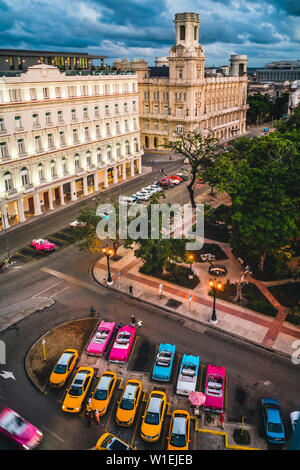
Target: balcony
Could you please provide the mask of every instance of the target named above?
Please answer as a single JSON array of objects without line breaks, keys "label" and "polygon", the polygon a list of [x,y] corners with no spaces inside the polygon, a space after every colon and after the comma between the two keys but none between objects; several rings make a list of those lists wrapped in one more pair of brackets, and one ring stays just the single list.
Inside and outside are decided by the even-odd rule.
[{"label": "balcony", "polygon": [[9,132],[4,128],[2,127],[0,130],[0,135],[3,136],[1,135],[5,135]]},{"label": "balcony", "polygon": [[85,169],[80,167],[76,168],[75,167],[75,172],[76,176],[83,175],[81,174],[85,173]]},{"label": "balcony", "polygon": [[42,148],[37,148],[39,149],[35,149],[35,155],[39,155],[43,153],[44,153],[44,149]]},{"label": "balcony", "polygon": [[63,120],[59,120],[58,122],[58,126],[60,126],[65,125],[65,121]]},{"label": "balcony", "polygon": [[22,126],[18,127],[14,129],[14,133],[23,133],[24,131],[24,127],[20,127]]},{"label": "balcony", "polygon": [[5,195],[6,199],[12,199],[18,196],[18,192],[17,189],[14,188],[8,191],[6,191]]},{"label": "balcony", "polygon": [[41,124],[39,123],[34,123],[32,126],[32,130],[37,130],[41,128]]},{"label": "balcony", "polygon": [[34,189],[34,185],[31,183],[28,184],[23,186],[22,187],[22,191],[23,193],[27,193],[33,191]]}]

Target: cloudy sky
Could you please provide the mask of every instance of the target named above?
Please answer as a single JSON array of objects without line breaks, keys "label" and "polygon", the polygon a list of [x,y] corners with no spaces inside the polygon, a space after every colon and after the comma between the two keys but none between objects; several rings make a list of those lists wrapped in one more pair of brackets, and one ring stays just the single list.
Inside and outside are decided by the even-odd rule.
[{"label": "cloudy sky", "polygon": [[201,21],[199,31],[199,39],[204,49],[207,66],[228,64],[230,54],[247,54],[249,67],[262,67],[265,63],[276,60],[293,59],[300,59],[300,0],[162,0],[0,0],[0,48],[35,49],[65,51],[79,51],[108,56],[107,63],[112,63],[116,57],[127,58],[144,57],[152,66],[155,56],[167,56],[170,48],[174,43],[174,26],[173,21],[175,13],[188,11],[199,13]]}]

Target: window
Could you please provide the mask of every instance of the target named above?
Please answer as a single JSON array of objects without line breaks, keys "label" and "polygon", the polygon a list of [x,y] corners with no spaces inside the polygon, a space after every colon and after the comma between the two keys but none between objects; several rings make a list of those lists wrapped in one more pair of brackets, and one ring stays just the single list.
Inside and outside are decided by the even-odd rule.
[{"label": "window", "polygon": [[116,155],[118,159],[121,155],[121,147],[119,142],[116,147]]},{"label": "window", "polygon": [[4,119],[2,118],[0,118],[0,132],[4,132],[5,130]]},{"label": "window", "polygon": [[68,93],[70,98],[76,97],[76,87],[74,86],[69,86],[68,89]]},{"label": "window", "polygon": [[27,168],[25,167],[24,166],[21,170],[21,175],[22,185],[24,186],[28,186],[30,184],[29,177],[29,173]]},{"label": "window", "polygon": [[81,96],[88,96],[88,86],[85,85],[81,87]]},{"label": "window", "polygon": [[180,40],[185,40],[185,27],[186,26],[182,25],[180,27]]},{"label": "window", "polygon": [[133,120],[133,126],[134,130],[138,130],[138,127],[137,120],[135,117]]},{"label": "window", "polygon": [[53,149],[54,147],[54,143],[53,134],[48,134],[48,149]]},{"label": "window", "polygon": [[7,143],[5,142],[1,142],[0,145],[1,157],[3,160],[8,158],[8,150]]},{"label": "window", "polygon": [[119,134],[120,134],[120,125],[118,121],[114,124],[116,124],[116,133]]},{"label": "window", "polygon": [[149,114],[149,105],[145,105],[145,114]]},{"label": "window", "polygon": [[164,106],[164,114],[167,115],[168,115],[168,106]]},{"label": "window", "polygon": [[96,138],[100,138],[101,134],[100,136],[100,129],[99,125],[96,125]]},{"label": "window", "polygon": [[111,152],[111,146],[108,146],[107,149],[107,159],[110,160],[111,160],[112,155]]},{"label": "window", "polygon": [[22,127],[21,116],[15,116],[15,127],[18,131],[18,129],[22,129]]},{"label": "window", "polygon": [[65,157],[63,157],[62,160],[62,167],[63,173],[65,176],[68,172],[68,166],[67,161]]},{"label": "window", "polygon": [[61,146],[65,146],[66,142],[65,141],[65,135],[64,131],[62,131],[59,133],[60,145]]},{"label": "window", "polygon": [[130,146],[128,141],[126,141],[125,146],[125,154],[128,155],[130,154]]},{"label": "window", "polygon": [[95,96],[99,95],[99,85],[97,84],[98,85],[93,85],[93,95]]},{"label": "window", "polygon": [[91,165],[91,153],[89,150],[86,154],[86,165],[88,169]]},{"label": "window", "polygon": [[51,114],[52,113],[48,112],[46,114],[45,112],[46,125],[47,125],[51,124]]},{"label": "window", "polygon": [[111,134],[110,128],[110,124],[108,123],[106,123],[106,136],[110,136]]},{"label": "window", "polygon": [[125,122],[125,132],[127,132],[128,134],[129,130],[128,122],[126,119]]},{"label": "window", "polygon": [[196,25],[194,28],[194,40],[197,41],[198,37],[198,29]]},{"label": "window", "polygon": [[145,121],[145,130],[149,130],[149,121]]},{"label": "window", "polygon": [[85,135],[85,139],[87,142],[90,138],[89,133],[89,127],[85,127],[84,131]]},{"label": "window", "polygon": [[117,104],[115,104],[115,114],[117,114],[118,116],[119,112],[119,105]]},{"label": "window", "polygon": [[30,96],[31,100],[36,100],[37,98],[36,89],[34,88],[30,88]]},{"label": "window", "polygon": [[72,109],[71,112],[71,117],[72,121],[76,121],[77,120],[76,115],[76,109]]},{"label": "window", "polygon": [[60,122],[63,122],[63,115],[62,111],[59,111],[57,112],[58,122],[62,123]]},{"label": "window", "polygon": [[18,153],[20,156],[25,154],[25,150],[24,141],[23,139],[18,139]]},{"label": "window", "polygon": [[33,127],[39,127],[40,123],[39,125],[39,115],[37,114],[33,114],[32,117],[33,123]]},{"label": "window", "polygon": [[178,117],[182,117],[183,115],[183,109],[181,106],[179,109],[178,107],[177,113]]},{"label": "window", "polygon": [[80,158],[79,154],[76,154],[75,157],[74,162],[75,160],[75,169],[78,169],[76,170],[80,169]]},{"label": "window", "polygon": [[44,165],[41,163],[39,163],[38,168],[39,179],[40,181],[41,182],[45,180],[45,176]]},{"label": "window", "polygon": [[155,105],[154,108],[154,114],[158,114],[159,113],[159,109],[158,105]]},{"label": "window", "polygon": [[73,143],[78,143],[78,133],[77,129],[73,129],[72,131],[73,135]]},{"label": "window", "polygon": [[164,132],[168,132],[168,125],[169,124],[165,123],[163,125],[163,130]]},{"label": "window", "polygon": [[158,130],[158,121],[155,121],[154,124],[154,130]]},{"label": "window", "polygon": [[88,117],[88,108],[83,108],[83,117],[84,119],[88,119],[89,115]]},{"label": "window", "polygon": [[50,97],[49,92],[49,88],[43,88],[43,95],[44,99],[49,99]]},{"label": "window", "polygon": [[102,163],[102,153],[100,148],[97,149],[97,155],[96,153],[97,159],[97,165],[101,165]]},{"label": "window", "polygon": [[41,136],[35,136],[35,148],[36,152],[38,152],[42,151],[42,149]]},{"label": "window", "polygon": [[57,99],[61,98],[61,87],[55,87],[55,92],[56,98],[59,98]]},{"label": "window", "polygon": [[183,77],[183,70],[181,69],[179,69],[179,79],[182,79]]},{"label": "window", "polygon": [[138,152],[139,150],[139,144],[137,139],[135,139],[134,142],[134,146],[135,152]]},{"label": "window", "polygon": [[98,118],[99,116],[99,110],[98,106],[95,106],[94,109],[95,114],[95,118]]},{"label": "window", "polygon": [[184,132],[184,126],[180,124],[179,123],[176,127],[176,132],[179,133],[179,134]]},{"label": "window", "polygon": [[105,105],[105,116],[109,116],[110,112],[109,114],[109,105]]},{"label": "window", "polygon": [[110,86],[107,84],[105,84],[104,87],[104,92],[105,94],[109,94],[110,92]]},{"label": "window", "polygon": [[51,177],[53,178],[57,177],[57,173],[56,164],[55,160],[51,160],[50,166],[51,170]]},{"label": "window", "polygon": [[21,90],[19,89],[11,89],[10,91],[9,89],[10,101],[14,102],[18,102],[21,101]]},{"label": "window", "polygon": [[128,107],[127,103],[124,103],[124,113],[127,113],[128,111]]},{"label": "window", "polygon": [[4,179],[5,187],[5,191],[12,191],[14,188],[13,180],[11,172],[8,171],[4,173]]}]

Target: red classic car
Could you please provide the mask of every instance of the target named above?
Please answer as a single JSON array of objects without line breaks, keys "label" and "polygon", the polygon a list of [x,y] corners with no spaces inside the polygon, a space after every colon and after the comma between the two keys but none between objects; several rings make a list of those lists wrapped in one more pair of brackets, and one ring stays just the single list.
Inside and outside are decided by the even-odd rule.
[{"label": "red classic car", "polygon": [[50,242],[46,239],[34,239],[32,242],[32,246],[36,248],[36,250],[41,251],[47,251],[47,252],[51,251],[55,249],[55,244],[51,242]]}]

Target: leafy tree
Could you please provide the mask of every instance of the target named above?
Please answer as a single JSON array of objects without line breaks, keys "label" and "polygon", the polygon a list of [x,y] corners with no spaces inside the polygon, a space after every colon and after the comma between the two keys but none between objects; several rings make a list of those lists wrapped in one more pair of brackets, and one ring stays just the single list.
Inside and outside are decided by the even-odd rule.
[{"label": "leafy tree", "polygon": [[258,124],[269,120],[272,106],[272,102],[271,102],[268,94],[255,93],[254,95],[250,95],[247,99],[247,103],[249,104],[249,108],[247,112],[247,122],[251,124]]},{"label": "leafy tree", "polygon": [[183,133],[178,133],[178,140],[169,143],[167,147],[174,151],[175,154],[182,155],[184,159],[188,159],[190,166],[190,175],[187,186],[190,196],[190,201],[193,208],[196,207],[194,196],[194,185],[198,174],[201,168],[203,169],[205,165],[208,167],[213,163],[214,159],[223,149],[223,145],[221,145],[220,140],[210,135],[212,134],[204,135],[196,130],[185,134]]}]

